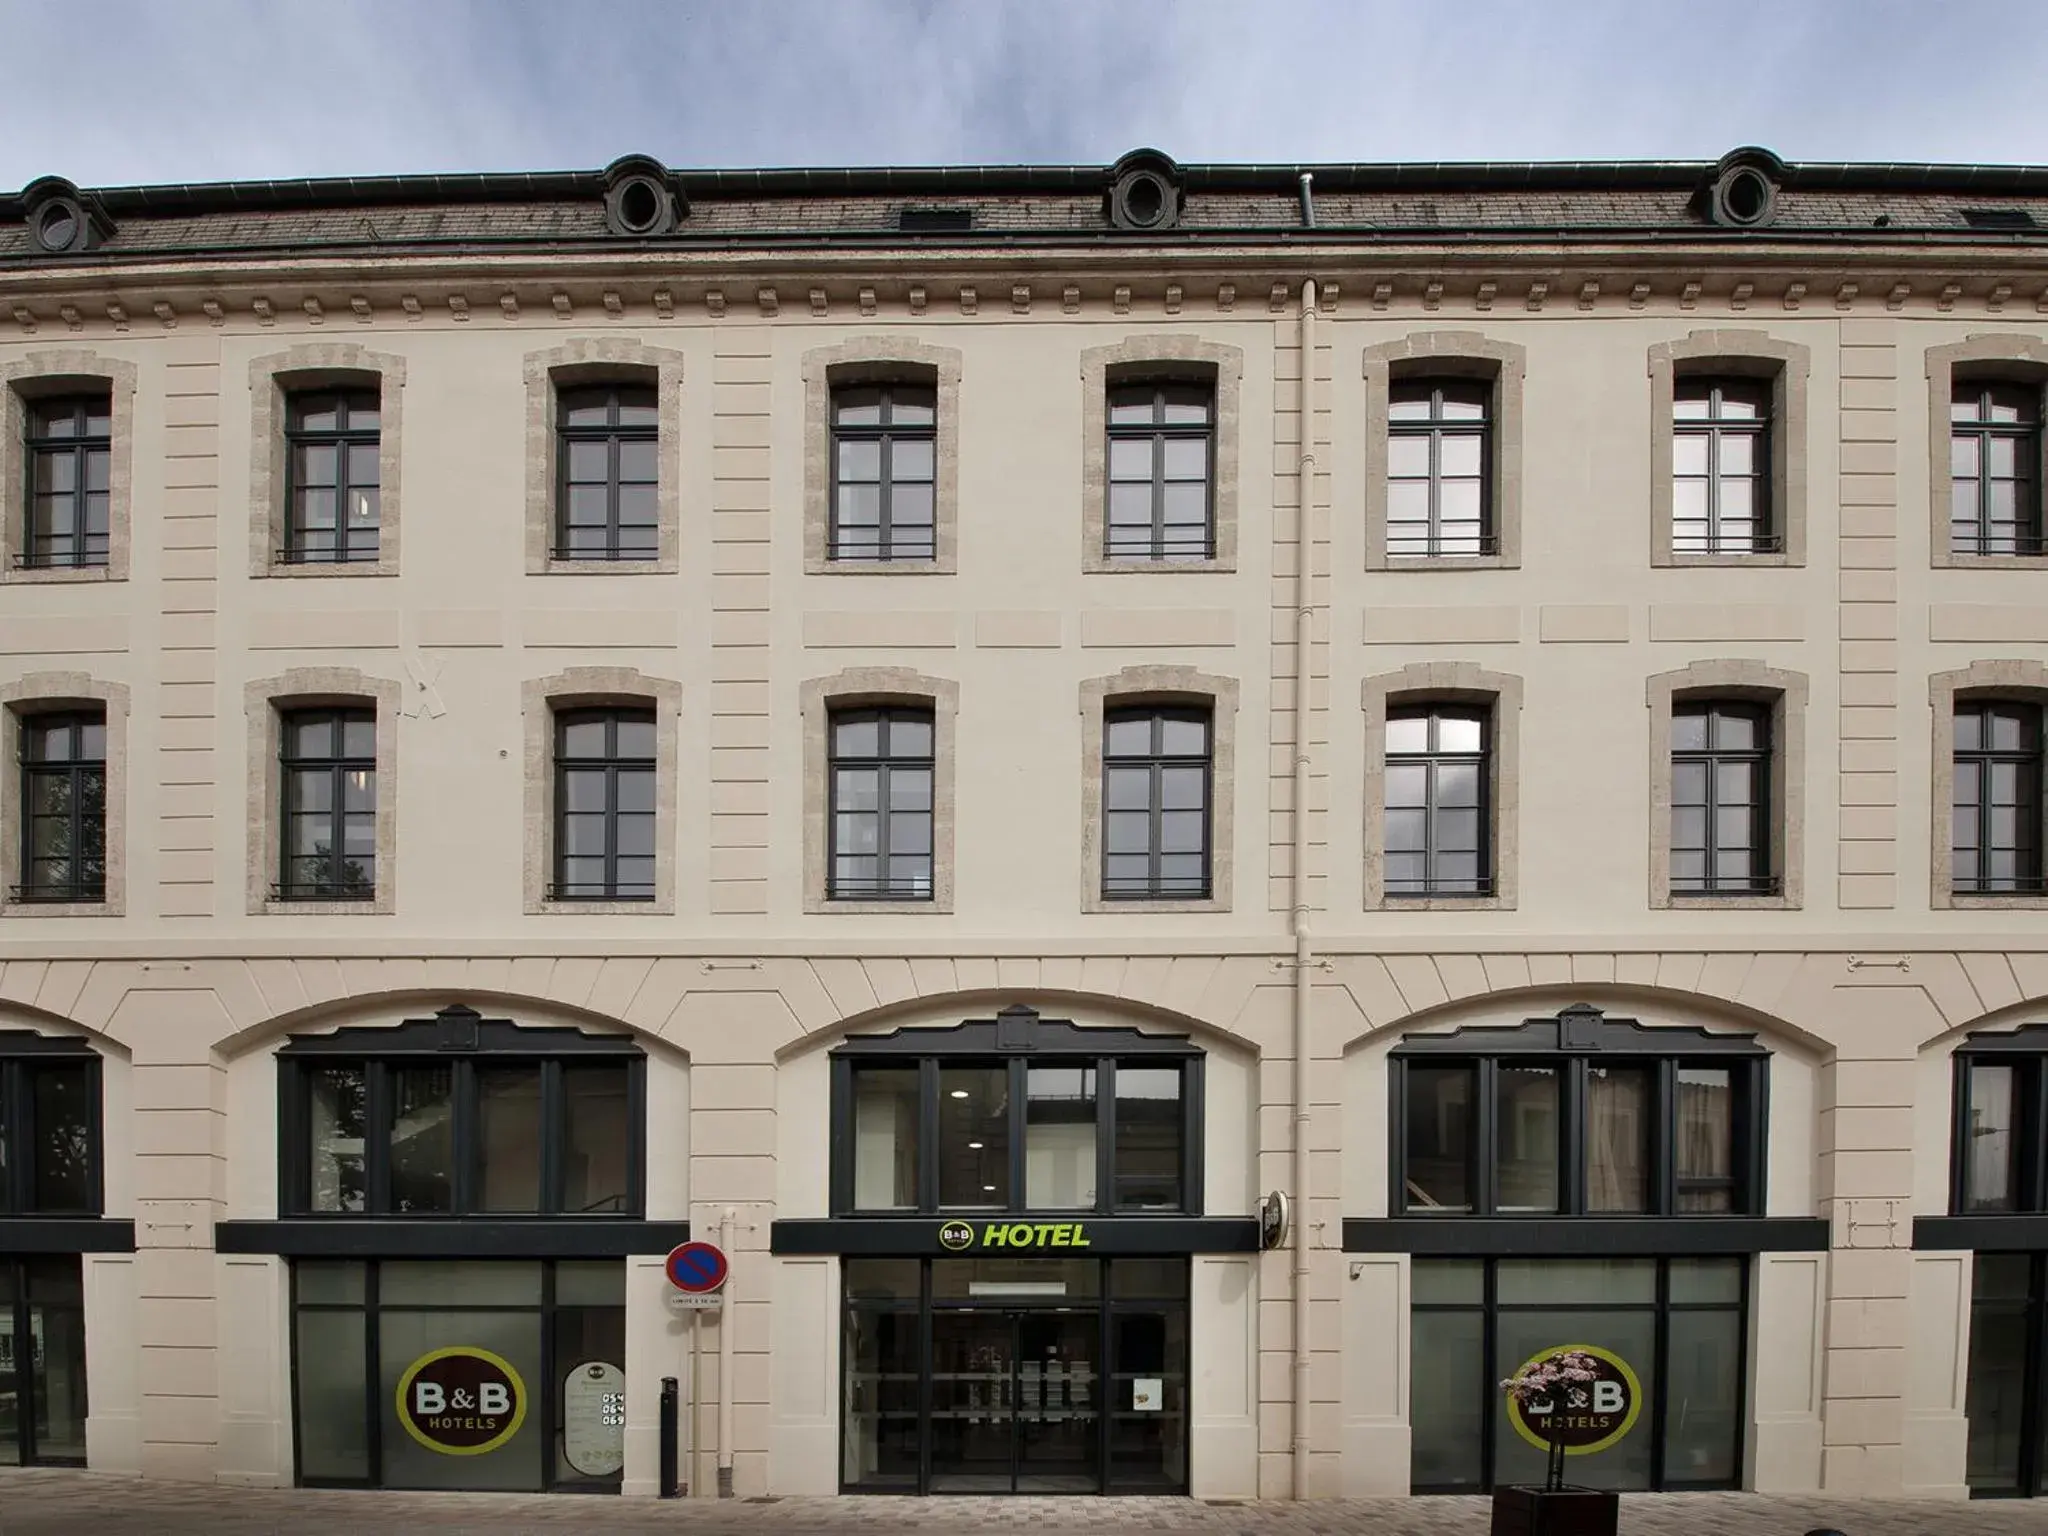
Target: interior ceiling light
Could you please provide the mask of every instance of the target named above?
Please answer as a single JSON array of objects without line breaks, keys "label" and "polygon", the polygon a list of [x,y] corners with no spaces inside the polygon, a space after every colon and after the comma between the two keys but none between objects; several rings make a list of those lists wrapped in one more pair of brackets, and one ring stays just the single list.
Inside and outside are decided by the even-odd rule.
[{"label": "interior ceiling light", "polygon": [[969,1097],[968,1091],[963,1089],[955,1089],[950,1092],[950,1097],[954,1099],[965,1099]]}]

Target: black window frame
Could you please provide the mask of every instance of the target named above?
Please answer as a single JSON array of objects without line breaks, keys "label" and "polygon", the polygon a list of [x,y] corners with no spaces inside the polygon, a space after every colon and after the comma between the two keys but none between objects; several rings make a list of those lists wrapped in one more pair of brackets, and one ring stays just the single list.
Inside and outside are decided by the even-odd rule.
[{"label": "black window frame", "polygon": [[[1672,554],[1744,556],[1780,554],[1786,546],[1775,490],[1778,424],[1775,420],[1775,383],[1766,378],[1703,372],[1674,378],[1672,420],[1666,427],[1672,434]],[[1722,481],[1726,478],[1746,480],[1752,488],[1750,531],[1745,541],[1724,542],[1721,528]],[[1677,487],[1693,480],[1706,484],[1705,533],[1690,543],[1680,527],[1695,520],[1680,517]],[[1723,476],[1720,447],[1726,438],[1750,438],[1752,470],[1748,476]],[[1677,462],[1677,441],[1689,437],[1703,438],[1707,446],[1707,473],[1703,476],[1681,474]],[[1724,418],[1721,408],[1730,395],[1755,407],[1755,418]],[[1677,413],[1680,405],[1705,399],[1706,417],[1682,418]]]},{"label": "black window frame", "polygon": [[[1957,793],[1952,789],[1949,816],[1951,890],[1956,896],[2048,896],[2048,868],[2044,868],[2044,837],[2048,829],[2048,727],[2048,706],[2037,700],[1966,694],[1954,700],[1950,736],[1954,742],[1951,782],[1959,787],[1965,764],[1974,768],[1977,788],[1974,816],[1975,841],[1967,844],[1957,841]],[[2015,842],[2012,847],[2017,873],[2002,881],[1984,874],[1985,855],[1992,851],[1995,806],[1988,791],[1993,768],[2001,765],[2013,768],[2021,784],[2014,805]],[[2015,719],[2030,744],[2014,750],[1987,746],[1992,722],[2001,717]],[[1960,744],[1960,723],[1967,714],[1978,717],[1978,746],[1966,750]],[[1965,853],[1975,855],[1977,874],[1966,879],[1959,871]]]},{"label": "black window frame", "polygon": [[[1101,850],[1100,893],[1103,901],[1199,901],[1213,899],[1215,883],[1215,804],[1216,710],[1214,704],[1177,703],[1155,704],[1111,702],[1105,706],[1102,718]],[[1168,809],[1163,802],[1163,775],[1167,769],[1201,768],[1203,786],[1201,872],[1198,886],[1178,885],[1160,873],[1160,862],[1165,855],[1161,822]],[[1111,816],[1128,813],[1112,808],[1109,785],[1113,773],[1141,768],[1149,773],[1147,871],[1143,884],[1120,889],[1110,878],[1110,859],[1115,855],[1110,838]],[[1144,755],[1112,755],[1109,744],[1113,726],[1143,719],[1150,722],[1150,750]],[[1170,723],[1201,725],[1206,743],[1200,756],[1164,750],[1165,725]]]},{"label": "black window frame", "polygon": [[[829,509],[826,558],[834,563],[881,564],[935,561],[938,518],[938,392],[935,380],[904,377],[834,384],[829,398]],[[852,547],[841,519],[842,496],[847,484],[842,478],[842,450],[849,443],[877,444],[879,507],[872,548]],[[904,478],[903,485],[924,485],[930,499],[930,522],[905,526],[923,529],[922,539],[898,538],[893,517],[897,446],[900,442],[922,442],[929,446],[932,470],[928,479]],[[872,396],[880,418],[873,424],[848,423],[841,418],[855,396]],[[921,406],[926,414],[924,422],[900,422],[896,418],[898,404]]]},{"label": "black window frame", "polygon": [[[25,903],[103,904],[106,900],[106,796],[108,785],[107,720],[105,707],[79,705],[23,713],[16,721],[21,827],[18,854],[19,883],[11,887],[10,900]],[[35,813],[37,779],[68,778],[70,811],[65,816],[72,848],[73,879],[49,885],[36,879],[35,833],[38,822],[48,819]],[[72,733],[72,754],[59,761],[32,756],[32,744],[47,732],[61,729]],[[90,836],[94,819],[85,811],[87,781],[95,771],[98,778],[97,881],[82,873],[81,866],[92,864]],[[97,759],[82,756],[81,731],[97,727],[102,745]]]},{"label": "black window frame", "polygon": [[[293,1036],[277,1052],[279,1105],[279,1213],[282,1218],[323,1223],[511,1224],[643,1222],[647,1205],[646,1054],[630,1037],[588,1034],[572,1028],[522,1026],[457,1006],[389,1028],[350,1027],[328,1035]],[[627,1187],[623,1205],[615,1210],[564,1210],[562,1203],[567,1118],[561,1071],[575,1064],[623,1065],[627,1071]],[[393,1211],[390,1204],[389,1077],[394,1068],[450,1068],[451,1210],[426,1212]],[[530,1212],[483,1209],[477,1202],[483,1155],[477,1095],[478,1067],[538,1067],[542,1110],[538,1209]],[[359,1211],[313,1209],[312,1090],[318,1070],[362,1069],[364,1081],[364,1208]]]},{"label": "black window frame", "polygon": [[[653,902],[657,899],[661,853],[658,843],[659,813],[659,711],[652,705],[605,705],[556,708],[551,722],[552,822],[552,865],[546,899],[553,901]],[[567,879],[568,776],[572,773],[598,771],[605,774],[604,839],[604,878],[597,890]],[[621,815],[648,815],[656,831],[654,852],[648,857],[654,871],[644,889],[620,883],[617,865],[622,856],[619,845],[618,822]],[[646,772],[652,784],[655,808],[646,814],[620,810],[619,782],[622,772]],[[564,751],[568,731],[575,725],[601,722],[606,730],[605,756],[573,758]],[[623,756],[618,749],[618,728],[623,722],[646,726],[655,737],[655,752],[648,756]]]},{"label": "black window frame", "polygon": [[[1218,547],[1217,513],[1218,391],[1214,377],[1133,375],[1109,380],[1105,392],[1105,447],[1103,495],[1103,559],[1116,563],[1169,565],[1216,560]],[[1203,536],[1198,549],[1169,540],[1165,486],[1189,482],[1169,478],[1165,473],[1166,442],[1202,441],[1205,455]],[[1151,518],[1144,541],[1119,541],[1112,509],[1116,485],[1144,483],[1134,480],[1119,481],[1114,474],[1115,446],[1119,441],[1149,443],[1151,450]],[[1200,422],[1168,420],[1167,406],[1201,404],[1204,414]],[[1117,422],[1117,410],[1149,401],[1150,418],[1143,422]]]},{"label": "black window frame", "polygon": [[[112,483],[113,406],[111,389],[93,391],[75,390],[26,400],[22,546],[15,559],[25,569],[102,569],[110,565],[113,508]],[[37,493],[38,465],[67,456],[72,461],[71,532],[63,537],[46,531],[40,508],[42,494],[64,497],[65,492]],[[107,510],[107,531],[96,535],[90,529],[91,498],[102,494]],[[93,456],[103,456],[109,486],[104,493],[89,490]],[[71,431],[54,433],[47,426],[62,410],[70,413]],[[108,423],[105,435],[89,430],[91,422],[102,418]]]},{"label": "black window frame", "polygon": [[[1953,380],[1950,395],[1950,483],[1949,552],[1967,556],[2037,556],[2048,554],[2048,538],[2044,538],[2042,390],[2040,384],[1966,375]],[[1991,502],[1993,484],[2012,483],[2025,487],[2015,494],[2015,518],[2008,548],[1994,532]],[[2014,462],[2023,473],[1995,479],[1989,472],[1990,446],[1995,439],[2015,442]],[[1977,472],[1966,477],[1955,473],[1954,449],[1960,439],[1973,443]],[[1973,515],[1966,523],[1956,517],[1956,491],[1964,483],[1974,484]],[[2017,406],[2023,412],[2017,421],[2000,421],[1993,414],[1996,402]],[[1967,403],[1973,407],[1972,417],[1959,420],[1955,411]],[[1967,537],[1958,537],[1963,528],[1971,530]]]},{"label": "black window frame", "polygon": [[[278,557],[286,564],[347,564],[377,561],[381,550],[382,492],[381,462],[376,486],[354,486],[348,476],[354,448],[381,449],[382,415],[380,387],[356,384],[292,390],[286,394],[286,445],[284,543]],[[308,547],[309,529],[302,511],[303,494],[312,489],[331,489],[334,496],[333,548],[323,551]],[[317,488],[301,482],[300,460],[303,449],[332,446],[337,457],[333,485]],[[375,489],[378,494],[378,520],[366,529],[354,529],[348,515],[348,497],[351,489]],[[304,418],[323,407],[335,411],[336,425],[331,428],[308,428]],[[366,408],[378,424],[367,428],[353,424],[351,415]]]},{"label": "black window frame", "polygon": [[[1489,380],[1421,374],[1394,378],[1389,383],[1387,428],[1389,443],[1386,555],[1389,563],[1498,555],[1499,541],[1494,489],[1498,429],[1495,387]],[[1477,438],[1480,448],[1478,529],[1475,548],[1447,548],[1443,525],[1443,443],[1446,438]],[[1429,518],[1424,526],[1423,548],[1397,547],[1414,541],[1402,538],[1395,530],[1416,525],[1393,520],[1391,487],[1398,481],[1412,484],[1418,477],[1392,474],[1392,442],[1398,438],[1427,440],[1429,455]],[[1476,419],[1445,416],[1446,402],[1478,406],[1481,413]],[[1396,414],[1398,406],[1426,403],[1429,415],[1419,419],[1402,419]]]},{"label": "black window frame", "polygon": [[[2000,1221],[2024,1221],[2048,1216],[2048,1024],[2034,1023],[2010,1031],[1969,1035],[1951,1054],[1951,1157],[1949,1185],[1949,1215]],[[1971,1069],[1980,1066],[2011,1067],[2014,1071],[2012,1146],[2008,1177],[2014,1197],[2005,1207],[1972,1206],[1970,1173],[1971,1121]],[[2015,1241],[2012,1246],[2032,1248],[2036,1243]]]},{"label": "black window frame", "polygon": [[[659,387],[636,379],[556,386],[556,448],[555,502],[552,523],[552,559],[570,562],[657,561],[660,557],[662,536]],[[600,549],[575,547],[571,535],[570,508],[572,485],[596,484],[571,479],[572,444],[603,443],[607,448],[605,545]],[[653,484],[656,518],[652,524],[622,524],[620,516],[621,487]],[[654,445],[655,479],[650,482],[622,478],[620,445],[643,442]],[[570,410],[602,400],[607,415],[603,424],[571,425]],[[624,547],[621,530],[645,526],[652,535],[652,545]],[[648,411],[651,421],[622,423],[619,416],[623,408]]]},{"label": "black window frame", "polygon": [[[1421,809],[1424,819],[1423,879],[1420,884],[1397,882],[1391,874],[1382,874],[1383,895],[1390,901],[1489,897],[1497,893],[1496,846],[1493,823],[1495,804],[1495,705],[1419,700],[1390,705],[1385,713],[1388,726],[1398,722],[1426,719],[1429,745],[1423,753],[1396,752],[1383,744],[1383,785],[1390,783],[1392,767],[1423,764],[1427,775],[1426,799],[1421,807],[1395,807],[1382,795],[1382,829],[1396,810]],[[1476,878],[1464,881],[1439,879],[1437,868],[1437,831],[1440,812],[1469,808],[1439,806],[1437,787],[1441,768],[1462,765],[1477,768],[1478,794],[1476,809],[1478,833]],[[1441,722],[1447,719],[1478,723],[1481,743],[1477,753],[1442,750],[1439,745]],[[1392,853],[1390,837],[1382,851],[1383,871]]]},{"label": "black window frame", "polygon": [[[377,709],[373,703],[294,707],[279,711],[279,793],[278,880],[272,891],[273,899],[284,901],[372,901],[377,896],[376,837],[379,818],[385,813],[378,802],[376,738],[379,726]],[[329,833],[326,877],[311,880],[297,879],[295,865],[319,855],[296,855],[293,851],[295,821],[308,814],[297,809],[305,780],[325,774],[327,778]],[[347,879],[346,867],[353,862],[346,850],[346,785],[350,773],[370,774],[372,846],[369,881]],[[297,743],[300,730],[317,724],[329,728],[334,748],[328,756],[300,756]],[[371,729],[372,749],[367,757],[346,751],[348,727],[366,725]]]},{"label": "black window frame", "polygon": [[[832,1216],[925,1223],[955,1215],[981,1219],[1038,1217],[1065,1222],[1104,1217],[1151,1221],[1183,1221],[1203,1215],[1203,1051],[1184,1036],[1151,1035],[1124,1028],[1082,1029],[1067,1020],[1044,1019],[1028,1007],[1013,1005],[994,1018],[939,1028],[906,1028],[887,1035],[854,1037],[832,1051],[830,1198]],[[1042,1211],[1025,1204],[1028,1109],[1027,1072],[1034,1067],[1078,1067],[1095,1069],[1096,1203],[1091,1208],[1065,1207]],[[1001,1205],[963,1207],[940,1205],[938,1118],[941,1068],[999,1068],[1005,1072],[1009,1202]],[[1180,1072],[1180,1204],[1172,1208],[1119,1204],[1115,1166],[1115,1072],[1119,1062],[1134,1068],[1177,1068]],[[861,1068],[918,1070],[917,1199],[909,1209],[860,1207],[854,1200],[854,1079]]]},{"label": "black window frame", "polygon": [[[1672,749],[1666,770],[1670,787],[1669,857],[1673,871],[1680,852],[1700,852],[1704,872],[1697,883],[1681,885],[1675,871],[1668,878],[1668,894],[1675,902],[1705,898],[1775,896],[1782,892],[1783,872],[1777,868],[1777,807],[1774,795],[1777,744],[1772,704],[1752,699],[1713,697],[1676,698],[1671,706]],[[1746,848],[1751,868],[1749,875],[1724,875],[1717,869],[1721,850],[1717,831],[1723,806],[1720,796],[1721,766],[1748,763],[1755,799],[1748,805],[1749,839]],[[1703,811],[1706,845],[1698,850],[1678,842],[1677,815],[1682,808]],[[1702,764],[1706,799],[1701,803],[1678,800],[1679,764]],[[1676,746],[1679,720],[1697,717],[1706,721],[1706,745],[1696,748]],[[1745,748],[1720,744],[1718,738],[1723,719],[1747,721],[1753,745]]]},{"label": "black window frame", "polygon": [[[930,704],[889,704],[833,707],[827,713],[827,832],[826,897],[835,901],[934,901],[936,897],[937,710]],[[868,882],[848,882],[839,876],[841,814],[872,816],[876,823],[876,852],[871,856],[882,875]],[[896,884],[890,870],[899,857],[889,847],[894,816],[923,814],[926,824],[923,883]],[[842,811],[839,795],[840,772],[870,770],[876,774],[876,806],[872,812]],[[893,810],[891,798],[895,774],[924,772],[927,787],[923,812]],[[871,756],[841,755],[839,728],[871,721],[877,729],[877,752]],[[922,725],[929,747],[924,754],[895,755],[891,745],[894,726],[901,724]]]},{"label": "black window frame", "polygon": [[[0,1029],[0,1138],[6,1139],[4,1166],[0,1166],[0,1219],[71,1223],[102,1217],[105,1211],[104,1074],[102,1056],[80,1039]],[[36,1197],[37,1174],[34,1079],[40,1072],[82,1072],[84,1078],[87,1204],[82,1208],[40,1206]]]},{"label": "black window frame", "polygon": [[[1555,1016],[1505,1028],[1466,1028],[1447,1035],[1409,1035],[1390,1054],[1389,1212],[1398,1217],[1434,1222],[1535,1223],[1564,1219],[1692,1221],[1763,1217],[1766,1210],[1769,1052],[1748,1035],[1718,1035],[1692,1028],[1645,1028],[1632,1019],[1610,1019],[1588,1005],[1574,1005]],[[1640,1212],[1590,1210],[1587,1197],[1586,1112],[1588,1071],[1595,1067],[1645,1068],[1653,1072],[1648,1146],[1649,1198]],[[1501,1066],[1537,1066],[1557,1070],[1558,1137],[1555,1211],[1498,1210],[1497,1073]],[[1472,1077],[1465,1152],[1471,1208],[1451,1210],[1412,1203],[1407,1195],[1408,1070],[1411,1065],[1468,1069]],[[1690,1066],[1728,1071],[1731,1097],[1729,1179],[1682,1181],[1678,1175],[1677,1074]],[[1727,1211],[1685,1211],[1679,1206],[1686,1187],[1728,1187],[1731,1201]]]}]

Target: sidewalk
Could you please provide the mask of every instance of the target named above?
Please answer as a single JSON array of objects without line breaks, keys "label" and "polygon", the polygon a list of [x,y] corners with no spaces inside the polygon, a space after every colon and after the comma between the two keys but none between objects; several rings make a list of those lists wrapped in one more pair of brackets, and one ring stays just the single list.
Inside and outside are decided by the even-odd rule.
[{"label": "sidewalk", "polygon": [[[774,1532],[774,1536],[826,1536],[838,1532],[1186,1532],[1251,1536],[1486,1536],[1489,1502],[1481,1497],[1224,1505],[1183,1499],[857,1497],[723,1502],[626,1500],[598,1497],[267,1490],[141,1482],[82,1472],[0,1469],[0,1536],[314,1536],[423,1531],[455,1536],[519,1536],[524,1533],[686,1532],[693,1536]],[[1730,1494],[1629,1496],[1623,1500],[1621,1536],[1796,1536],[1831,1527],[1848,1536],[2003,1536],[2007,1533],[2048,1533],[2048,1500],[1957,1503],[1867,1502]]]}]

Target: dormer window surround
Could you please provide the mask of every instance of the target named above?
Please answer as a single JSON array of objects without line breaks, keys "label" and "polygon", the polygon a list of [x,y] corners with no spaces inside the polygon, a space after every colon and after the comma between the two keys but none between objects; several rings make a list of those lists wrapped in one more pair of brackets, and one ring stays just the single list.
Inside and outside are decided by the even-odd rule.
[{"label": "dormer window surround", "polygon": [[678,177],[653,157],[630,154],[612,162],[602,174],[605,187],[604,206],[607,232],[624,238],[643,238],[672,233],[688,215],[688,202],[681,189]]},{"label": "dormer window surround", "polygon": [[117,232],[98,199],[62,177],[48,176],[29,183],[20,196],[31,243],[42,255],[61,256],[81,254],[100,247]]}]

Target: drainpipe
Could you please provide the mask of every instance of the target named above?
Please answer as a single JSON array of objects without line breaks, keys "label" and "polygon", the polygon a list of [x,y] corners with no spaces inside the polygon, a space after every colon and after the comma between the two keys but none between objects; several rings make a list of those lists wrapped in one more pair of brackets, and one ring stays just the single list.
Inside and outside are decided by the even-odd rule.
[{"label": "drainpipe", "polygon": [[1315,219],[1312,188],[1313,174],[1305,171],[1299,174],[1299,199],[1301,228],[1315,228]]},{"label": "drainpipe", "polygon": [[[734,1341],[736,1322],[734,1301],[729,1291],[718,1317],[719,1379],[716,1480],[718,1498],[733,1497],[733,1450],[735,1385],[733,1377]],[[719,1225],[719,1248],[731,1259],[736,1212],[728,1207],[721,1214]]]},{"label": "drainpipe", "polygon": [[[1297,1501],[1308,1497],[1310,1373],[1310,1166],[1309,1139],[1311,1083],[1310,1038],[1312,941],[1309,929],[1308,834],[1307,808],[1310,792],[1309,726],[1313,621],[1311,516],[1315,470],[1314,399],[1316,284],[1312,278],[1302,284],[1300,320],[1301,381],[1300,396],[1301,427],[1295,591],[1295,647],[1292,704],[1294,731],[1291,892],[1291,925],[1294,938],[1292,1040],[1294,1054],[1292,1359],[1292,1495]],[[1309,176],[1302,176],[1304,215],[1309,216]]]}]

